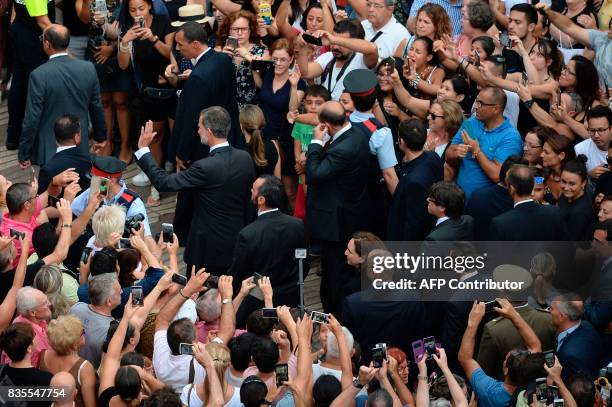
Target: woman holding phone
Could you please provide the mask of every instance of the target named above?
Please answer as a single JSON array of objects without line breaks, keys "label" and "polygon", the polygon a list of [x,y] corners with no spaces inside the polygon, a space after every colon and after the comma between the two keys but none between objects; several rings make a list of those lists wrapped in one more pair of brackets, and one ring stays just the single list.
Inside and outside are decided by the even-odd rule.
[{"label": "woman holding phone", "polygon": [[266,47],[260,43],[260,39],[257,33],[257,22],[256,17],[253,13],[244,10],[240,10],[229,15],[220,28],[216,46],[216,50],[221,51],[230,56],[232,59],[235,69],[237,87],[236,88],[236,98],[238,105],[240,111],[247,105],[254,103],[257,89],[253,77],[253,70],[251,64],[252,59],[269,59],[269,54]]}]

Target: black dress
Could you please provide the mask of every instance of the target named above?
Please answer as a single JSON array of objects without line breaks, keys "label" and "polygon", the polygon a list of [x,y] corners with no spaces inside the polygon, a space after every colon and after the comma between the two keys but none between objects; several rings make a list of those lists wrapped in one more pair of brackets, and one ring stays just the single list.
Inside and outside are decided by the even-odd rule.
[{"label": "black dress", "polygon": [[560,196],[558,203],[562,217],[566,224],[570,241],[591,241],[593,237],[593,232],[592,225],[595,220],[593,208],[592,204],[593,200],[589,193],[584,193],[581,197],[571,203],[567,201],[564,195]]},{"label": "black dress", "polygon": [[258,177],[265,174],[274,175],[274,170],[279,158],[277,150],[273,142],[269,140],[264,140],[264,152],[267,163],[266,166],[262,167],[257,166],[254,161],[256,176]]}]

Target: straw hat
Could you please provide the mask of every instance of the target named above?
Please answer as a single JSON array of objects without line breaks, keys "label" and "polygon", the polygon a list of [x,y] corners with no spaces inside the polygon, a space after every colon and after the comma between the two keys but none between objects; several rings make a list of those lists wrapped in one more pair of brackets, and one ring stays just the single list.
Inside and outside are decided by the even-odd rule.
[{"label": "straw hat", "polygon": [[212,27],[214,23],[214,17],[207,17],[203,6],[200,4],[190,4],[180,7],[178,11],[179,16],[179,20],[171,23],[171,25],[175,27],[179,27],[190,21],[194,21],[201,24],[208,23]]}]

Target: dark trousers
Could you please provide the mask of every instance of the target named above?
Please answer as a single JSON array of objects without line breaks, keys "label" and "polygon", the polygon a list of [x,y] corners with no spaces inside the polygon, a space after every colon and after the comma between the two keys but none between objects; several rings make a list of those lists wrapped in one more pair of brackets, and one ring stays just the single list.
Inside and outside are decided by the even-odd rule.
[{"label": "dark trousers", "polygon": [[173,223],[174,228],[174,232],[178,237],[181,247],[185,247],[187,242],[194,211],[194,194],[189,191],[182,191],[177,194],[177,199]]},{"label": "dark trousers", "polygon": [[322,273],[320,291],[321,302],[323,307],[324,312],[333,314],[339,316],[343,299],[341,293],[344,286],[349,280],[351,275],[346,266],[346,259],[344,253],[346,249],[346,243],[341,242],[321,241],[321,268]]},{"label": "dark trousers", "polygon": [[10,92],[8,98],[8,109],[9,117],[6,142],[8,144],[18,144],[20,139],[25,113],[29,77],[31,72],[39,66],[46,62],[47,58],[42,50],[42,46],[37,34],[26,28],[20,24],[12,24],[11,29],[11,36],[13,51],[13,73]]}]

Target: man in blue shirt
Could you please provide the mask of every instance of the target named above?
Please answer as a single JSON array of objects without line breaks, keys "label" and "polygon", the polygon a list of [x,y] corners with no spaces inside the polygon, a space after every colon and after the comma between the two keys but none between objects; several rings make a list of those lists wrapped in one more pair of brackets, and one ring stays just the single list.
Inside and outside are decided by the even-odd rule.
[{"label": "man in blue shirt", "polygon": [[451,167],[458,168],[457,183],[464,191],[468,199],[474,190],[496,184],[499,180],[499,173],[503,162],[511,155],[522,155],[522,140],[520,134],[503,114],[506,103],[506,96],[502,88],[492,87],[485,87],[480,92],[475,102],[476,112],[474,116],[464,121],[451,143],[446,153],[446,161]]},{"label": "man in blue shirt", "polygon": [[474,349],[478,327],[485,313],[485,304],[481,302],[475,302],[469,315],[468,322],[461,344],[458,355],[458,359],[468,379],[477,398],[479,407],[505,407],[510,405],[512,395],[519,386],[525,386],[528,382],[537,378],[546,376],[543,359],[540,341],[533,330],[513,307],[507,299],[496,299],[498,306],[494,308],[499,315],[510,320],[519,333],[528,350],[512,350],[506,355],[503,366],[504,380],[499,381],[487,375],[474,358]]}]

